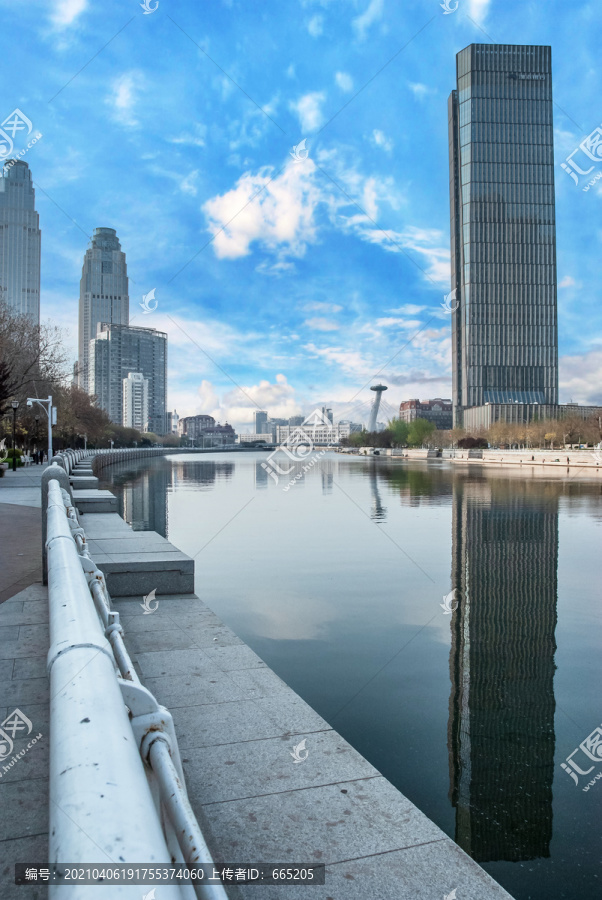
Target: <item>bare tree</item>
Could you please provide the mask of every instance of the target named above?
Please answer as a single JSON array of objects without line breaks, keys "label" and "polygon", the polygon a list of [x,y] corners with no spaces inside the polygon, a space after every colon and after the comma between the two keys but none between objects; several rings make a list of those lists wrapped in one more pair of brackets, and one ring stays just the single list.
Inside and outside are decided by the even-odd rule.
[{"label": "bare tree", "polygon": [[63,344],[63,335],[59,328],[50,324],[35,325],[28,316],[16,312],[4,302],[0,302],[0,416],[5,413],[12,398],[23,400],[29,394],[35,395],[46,390],[53,384],[64,384],[68,375],[67,354]]}]

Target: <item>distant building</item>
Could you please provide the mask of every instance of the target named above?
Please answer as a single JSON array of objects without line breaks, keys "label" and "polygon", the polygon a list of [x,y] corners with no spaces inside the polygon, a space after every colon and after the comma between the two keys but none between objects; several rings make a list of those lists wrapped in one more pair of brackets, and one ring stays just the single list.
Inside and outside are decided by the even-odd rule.
[{"label": "distant building", "polygon": [[148,431],[148,411],[149,383],[142,373],[130,372],[123,380],[123,425],[144,432]]},{"label": "distant building", "polygon": [[267,411],[263,410],[257,410],[253,412],[254,424],[254,433],[263,433],[267,431],[268,415]]},{"label": "distant building", "polygon": [[148,431],[163,435],[166,427],[167,335],[157,330],[110,323],[100,323],[95,338],[89,342],[89,393],[96,396],[98,405],[105,410],[113,423],[123,424],[123,381],[131,373],[141,373],[148,382]]},{"label": "distant building", "polygon": [[400,404],[399,417],[403,422],[410,423],[419,418],[424,419],[435,424],[436,428],[440,430],[444,430],[451,429],[453,424],[453,407],[451,399],[446,399],[436,398],[425,401],[420,401],[416,399],[404,401]]},{"label": "distant building", "polygon": [[259,442],[262,441],[266,443],[272,443],[272,437],[271,433],[255,434],[239,434],[239,443]]},{"label": "distant building", "polygon": [[[91,242],[85,254],[80,283],[79,312],[79,345],[77,374],[80,386],[90,394],[98,392],[91,389],[92,374],[89,370],[90,341],[95,340],[99,324],[104,323],[127,326],[129,319],[129,305],[128,282],[126,259],[115,230],[111,228],[101,227],[95,229]],[[118,392],[121,399],[122,379],[125,375],[120,375],[113,388]],[[112,421],[121,423],[120,417]],[[133,367],[132,371],[141,371]]]},{"label": "distant building", "polygon": [[179,419],[177,426],[179,435],[185,437],[190,441],[194,443],[207,429],[215,426],[215,420],[212,416],[203,414],[193,416],[183,417]]},{"label": "distant building", "polygon": [[28,315],[37,327],[40,320],[40,280],[41,234],[38,214],[35,208],[35,192],[28,164],[19,160],[4,160],[0,176],[0,300],[7,304],[15,313]]},{"label": "distant building", "polygon": [[178,427],[179,417],[176,410],[172,411],[168,411],[166,415],[166,434],[178,434]]},{"label": "distant building", "polygon": [[237,436],[233,428],[230,424],[226,423],[224,425],[218,424],[205,429],[202,434],[203,446],[213,446],[217,447],[234,445],[236,441]]},{"label": "distant building", "polygon": [[306,424],[294,427],[289,425],[277,426],[277,440],[279,444],[285,443],[291,446],[305,442],[309,439],[313,444],[327,446],[336,445],[344,438],[348,438],[351,432],[351,423],[340,423],[336,424],[318,424],[314,425]]},{"label": "distant building", "polygon": [[304,418],[303,416],[292,416],[294,417],[290,417],[288,421],[288,425],[295,427],[296,426],[302,425]]}]

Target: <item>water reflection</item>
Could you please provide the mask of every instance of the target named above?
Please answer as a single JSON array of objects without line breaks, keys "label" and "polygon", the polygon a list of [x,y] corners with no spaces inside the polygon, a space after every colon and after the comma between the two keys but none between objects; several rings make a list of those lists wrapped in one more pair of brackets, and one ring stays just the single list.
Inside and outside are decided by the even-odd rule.
[{"label": "water reflection", "polygon": [[542,504],[541,487],[525,481],[455,480],[453,487],[452,552],[452,584],[458,606],[451,620],[452,640],[450,655],[451,694],[448,739],[450,770],[450,799],[456,811],[456,842],[479,862],[499,860],[519,861],[549,856],[552,833],[552,785],[554,770],[554,655],[556,650],[558,538],[558,498],[549,496]]}]

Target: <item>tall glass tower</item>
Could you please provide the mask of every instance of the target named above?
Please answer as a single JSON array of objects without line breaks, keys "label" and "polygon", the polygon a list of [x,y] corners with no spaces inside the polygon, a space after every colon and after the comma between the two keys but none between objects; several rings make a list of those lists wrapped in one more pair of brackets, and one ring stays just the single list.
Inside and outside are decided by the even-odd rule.
[{"label": "tall glass tower", "polygon": [[40,274],[41,234],[38,214],[35,208],[35,193],[28,163],[11,159],[5,160],[0,175],[0,299],[16,312],[30,316],[35,325],[40,325]]},{"label": "tall glass tower", "polygon": [[114,229],[102,227],[95,230],[89,247],[85,255],[80,284],[79,313],[79,346],[77,375],[79,386],[90,393],[89,356],[90,340],[96,338],[97,326],[101,323],[111,323],[127,325],[129,321],[129,302],[126,258]]},{"label": "tall glass tower", "polygon": [[489,403],[558,404],[558,371],[555,221],[553,154],[551,47],[472,44],[456,55],[457,85],[448,102],[450,178],[452,302],[452,349],[454,425],[463,425],[463,410]]}]

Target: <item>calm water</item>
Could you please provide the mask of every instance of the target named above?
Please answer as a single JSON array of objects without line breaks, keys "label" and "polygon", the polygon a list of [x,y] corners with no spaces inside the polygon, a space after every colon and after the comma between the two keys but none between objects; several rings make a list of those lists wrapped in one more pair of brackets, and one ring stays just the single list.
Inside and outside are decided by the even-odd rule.
[{"label": "calm water", "polygon": [[[377,768],[519,900],[599,896],[599,821],[602,779],[587,792],[581,790],[602,767],[602,745],[593,734],[588,756],[580,748],[572,760],[590,776],[578,775],[578,786],[559,765],[602,723],[600,699],[602,490],[599,482],[535,480],[499,472],[459,469],[448,463],[412,463],[328,455],[286,492],[260,467],[265,454],[239,453],[176,457],[118,465],[104,474],[119,497],[123,516],[136,528],[157,530],[196,560],[196,593],[290,685]],[[455,613],[446,615],[440,604],[451,591]]]}]

